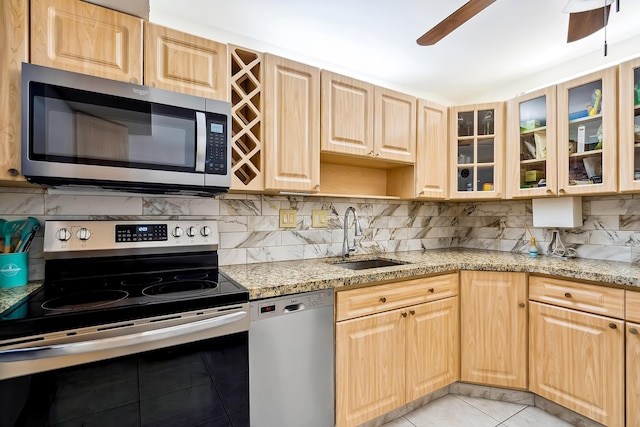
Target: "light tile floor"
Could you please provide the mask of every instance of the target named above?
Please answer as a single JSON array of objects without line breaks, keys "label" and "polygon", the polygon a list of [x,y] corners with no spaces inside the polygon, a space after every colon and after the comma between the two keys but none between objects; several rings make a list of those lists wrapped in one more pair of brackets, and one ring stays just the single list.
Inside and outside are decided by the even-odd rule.
[{"label": "light tile floor", "polygon": [[448,394],[397,419],[382,426],[383,427],[519,427],[570,427],[570,424],[536,407],[520,404],[459,395]]}]

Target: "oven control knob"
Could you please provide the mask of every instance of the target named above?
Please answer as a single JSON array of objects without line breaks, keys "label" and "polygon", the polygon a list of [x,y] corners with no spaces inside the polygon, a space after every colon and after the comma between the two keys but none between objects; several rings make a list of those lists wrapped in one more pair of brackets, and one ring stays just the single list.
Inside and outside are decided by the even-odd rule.
[{"label": "oven control knob", "polygon": [[195,237],[197,233],[197,228],[194,226],[190,226],[187,230],[187,235],[190,237]]},{"label": "oven control knob", "polygon": [[211,235],[211,229],[209,226],[205,226],[201,228],[200,232],[203,237],[207,237]]},{"label": "oven control knob", "polygon": [[67,229],[66,228],[62,228],[58,230],[56,234],[57,239],[64,242],[70,240],[71,236],[71,232]]},{"label": "oven control knob", "polygon": [[83,227],[78,230],[76,235],[78,236],[76,237],[82,241],[86,241],[89,240],[91,236],[91,232],[86,228]]},{"label": "oven control knob", "polygon": [[177,237],[181,237],[183,234],[183,229],[177,226],[172,231],[172,235],[177,238]]}]

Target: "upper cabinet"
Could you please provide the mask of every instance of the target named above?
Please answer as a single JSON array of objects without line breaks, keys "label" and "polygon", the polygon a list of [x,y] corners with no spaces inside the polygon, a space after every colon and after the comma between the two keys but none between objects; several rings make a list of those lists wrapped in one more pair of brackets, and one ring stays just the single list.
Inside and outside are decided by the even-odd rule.
[{"label": "upper cabinet", "polygon": [[557,85],[558,109],[558,195],[576,195],[614,193],[617,188],[617,159],[616,74],[616,68],[613,67]]},{"label": "upper cabinet", "polygon": [[531,197],[557,195],[557,169],[556,104],[556,86],[529,93],[510,101],[508,105],[507,118],[508,126],[506,148],[507,159],[506,164],[506,186],[507,198]]},{"label": "upper cabinet", "polygon": [[265,75],[264,92],[265,100],[264,122],[265,131],[264,136],[266,160],[265,167],[265,189],[274,191],[318,192],[320,188],[320,72],[317,68],[269,54],[265,54]]},{"label": "upper cabinet", "polygon": [[619,127],[620,173],[619,177],[620,191],[627,192],[640,190],[640,57],[619,65]]},{"label": "upper cabinet", "polygon": [[374,157],[374,85],[327,71],[323,70],[321,76],[321,152],[367,157]]},{"label": "upper cabinet", "polygon": [[375,87],[375,112],[374,157],[384,160],[389,160],[410,163],[415,162],[416,128],[416,98],[411,96],[380,87]]},{"label": "upper cabinet", "polygon": [[142,19],[84,2],[65,0],[31,0],[31,63],[138,84],[142,84],[142,39],[143,23]]},{"label": "upper cabinet", "polygon": [[447,107],[442,105],[421,99],[417,100],[417,140],[416,147],[415,186],[418,198],[443,199],[448,198],[448,166],[447,113]]},{"label": "upper cabinet", "polygon": [[227,46],[223,44],[154,24],[145,21],[144,30],[144,84],[150,86],[203,97],[228,101],[228,83]]},{"label": "upper cabinet", "polygon": [[0,5],[0,20],[3,24],[0,30],[0,181],[25,182],[24,177],[20,173],[20,151],[21,140],[20,129],[21,107],[21,68],[22,62],[28,62],[28,22],[29,4],[28,0],[5,0]]},{"label": "upper cabinet", "polygon": [[504,102],[452,107],[450,111],[450,174],[451,178],[450,189],[450,198],[455,199],[499,199],[503,197],[504,153]]}]

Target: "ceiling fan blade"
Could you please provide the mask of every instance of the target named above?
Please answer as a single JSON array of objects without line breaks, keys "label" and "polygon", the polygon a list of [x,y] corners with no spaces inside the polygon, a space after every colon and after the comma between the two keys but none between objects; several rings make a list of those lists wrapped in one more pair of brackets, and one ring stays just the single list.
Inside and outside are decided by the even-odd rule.
[{"label": "ceiling fan blade", "polygon": [[446,18],[417,39],[417,44],[421,46],[426,46],[433,45],[487,7],[497,0],[470,0]]},{"label": "ceiling fan blade", "polygon": [[575,13],[570,13],[567,40],[568,43],[578,40],[590,35],[603,28],[607,23],[610,11],[610,4],[606,8],[604,7],[587,11]]}]

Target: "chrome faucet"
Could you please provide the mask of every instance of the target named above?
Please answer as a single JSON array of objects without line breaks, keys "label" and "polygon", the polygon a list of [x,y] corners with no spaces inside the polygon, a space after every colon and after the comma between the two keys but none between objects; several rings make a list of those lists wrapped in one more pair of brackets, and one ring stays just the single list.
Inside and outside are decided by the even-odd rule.
[{"label": "chrome faucet", "polygon": [[[347,258],[351,252],[356,251],[356,241],[355,237],[362,235],[362,230],[359,221],[357,211],[352,207],[348,207],[345,213],[344,220],[344,236],[342,254],[343,258]],[[350,247],[348,241],[348,220],[349,212],[353,212],[354,216],[355,233],[353,247]]]}]

